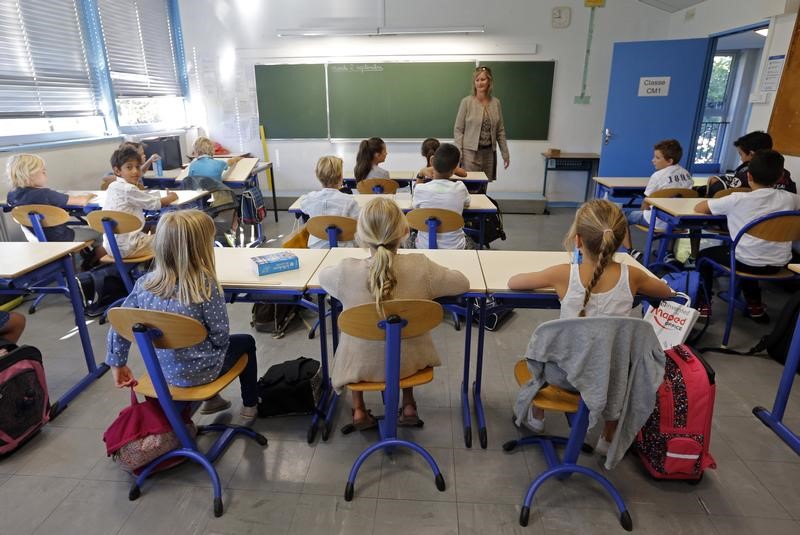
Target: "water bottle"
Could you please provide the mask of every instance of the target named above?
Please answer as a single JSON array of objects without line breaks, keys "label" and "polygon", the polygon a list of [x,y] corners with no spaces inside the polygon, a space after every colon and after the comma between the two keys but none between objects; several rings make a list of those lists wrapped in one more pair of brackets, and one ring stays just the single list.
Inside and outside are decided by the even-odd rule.
[{"label": "water bottle", "polygon": [[577,246],[576,246],[573,251],[572,256],[572,263],[574,264],[578,264],[578,265],[582,263],[582,256],[581,252]]},{"label": "water bottle", "polygon": [[163,175],[163,163],[161,159],[160,158],[154,162],[154,167],[156,176],[158,177],[162,177]]}]

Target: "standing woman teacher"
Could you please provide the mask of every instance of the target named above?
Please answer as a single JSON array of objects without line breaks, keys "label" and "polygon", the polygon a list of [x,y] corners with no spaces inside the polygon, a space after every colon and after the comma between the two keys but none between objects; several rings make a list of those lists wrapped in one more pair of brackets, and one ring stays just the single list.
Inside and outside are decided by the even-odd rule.
[{"label": "standing woman teacher", "polygon": [[462,165],[466,171],[483,171],[491,181],[496,179],[497,156],[495,146],[499,145],[504,167],[508,168],[510,161],[500,100],[491,96],[493,77],[490,67],[481,66],[475,70],[473,76],[473,95],[462,98],[454,126],[454,139],[462,154]]}]

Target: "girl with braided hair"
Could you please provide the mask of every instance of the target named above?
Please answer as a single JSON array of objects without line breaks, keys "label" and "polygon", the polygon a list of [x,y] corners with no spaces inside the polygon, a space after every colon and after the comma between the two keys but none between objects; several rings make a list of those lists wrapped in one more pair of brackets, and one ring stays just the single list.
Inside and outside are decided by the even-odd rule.
[{"label": "girl with braided hair", "polygon": [[[564,243],[566,250],[574,253],[573,263],[557,265],[539,272],[517,274],[507,281],[509,288],[515,290],[530,290],[553,287],[561,303],[560,318],[608,316],[629,316],[636,294],[657,298],[665,298],[673,295],[673,290],[663,281],[651,276],[643,270],[616,261],[613,256],[622,243],[627,231],[627,223],[624,215],[616,204],[600,199],[587,202],[578,209]],[[574,390],[566,381],[566,375],[559,367],[546,363],[545,374],[547,382],[563,388]],[[616,428],[616,421],[607,421],[596,449],[601,453],[606,453]],[[524,423],[533,431],[540,432],[544,430],[544,411],[534,407]]]},{"label": "girl with braided hair", "polygon": [[[438,297],[459,295],[469,291],[469,280],[461,273],[436,264],[422,254],[397,254],[398,249],[408,236],[408,225],[402,212],[394,200],[378,197],[362,208],[358,218],[356,238],[361,247],[369,250],[370,256],[362,259],[349,258],[320,272],[320,283],[327,293],[342,302],[344,310],[367,303],[374,303],[380,316],[385,317],[382,302],[393,299],[433,299]],[[334,389],[339,392],[348,384],[364,381],[381,382],[385,381],[384,341],[364,340],[342,333],[333,364],[331,377]],[[403,340],[400,362],[400,378],[407,377],[427,367],[439,366],[441,362],[429,332],[419,336]],[[366,408],[362,392],[352,391],[353,425],[360,430],[376,427],[377,422]],[[402,406],[397,425],[414,427],[419,421],[412,388],[402,390]]]}]

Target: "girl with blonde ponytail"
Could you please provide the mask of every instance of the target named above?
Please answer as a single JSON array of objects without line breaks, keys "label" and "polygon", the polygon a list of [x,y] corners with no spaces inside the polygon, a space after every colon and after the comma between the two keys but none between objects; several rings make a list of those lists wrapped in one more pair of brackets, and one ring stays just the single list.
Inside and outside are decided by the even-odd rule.
[{"label": "girl with blonde ponytail", "polygon": [[[573,255],[572,262],[554,266],[539,272],[517,274],[509,279],[508,287],[515,290],[530,290],[553,287],[561,303],[560,319],[591,316],[629,316],[633,303],[636,294],[665,299],[674,293],[665,282],[650,275],[642,269],[617,262],[613,255],[619,248],[627,232],[627,221],[618,206],[606,200],[592,200],[579,207],[564,243],[566,250]],[[547,364],[544,370],[548,383],[572,390],[563,371],[555,365]],[[597,449],[601,454],[607,450],[616,428],[616,421],[608,421],[597,445]],[[525,424],[537,433],[544,430],[544,410],[533,408]]]},{"label": "girl with blonde ponytail", "polygon": [[[382,302],[393,299],[433,299],[438,297],[464,294],[469,288],[469,281],[458,271],[450,270],[431,261],[424,254],[397,254],[397,250],[408,236],[408,223],[394,200],[378,197],[361,209],[357,227],[357,240],[361,246],[369,251],[370,257],[361,259],[349,258],[320,272],[320,283],[327,293],[342,302],[344,309],[373,302],[380,316],[385,317]],[[331,375],[334,388],[340,393],[346,384],[364,381],[385,381],[384,342],[359,339],[342,333],[333,364]],[[400,367],[400,378],[406,377],[426,367],[439,366],[441,362],[429,332],[420,336],[403,340]],[[366,408],[362,392],[352,392],[353,406],[353,424],[360,430],[376,426],[376,420]],[[412,426],[419,421],[412,388],[404,389],[399,425]]]}]

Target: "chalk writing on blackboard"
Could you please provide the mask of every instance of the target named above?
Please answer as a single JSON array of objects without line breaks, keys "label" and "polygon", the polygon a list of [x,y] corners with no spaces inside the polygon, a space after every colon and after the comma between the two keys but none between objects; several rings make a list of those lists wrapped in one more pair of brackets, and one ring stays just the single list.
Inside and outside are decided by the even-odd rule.
[{"label": "chalk writing on blackboard", "polygon": [[376,64],[335,64],[330,66],[331,71],[337,73],[345,73],[350,72],[354,73],[383,72],[384,70],[384,66],[380,64]]}]

